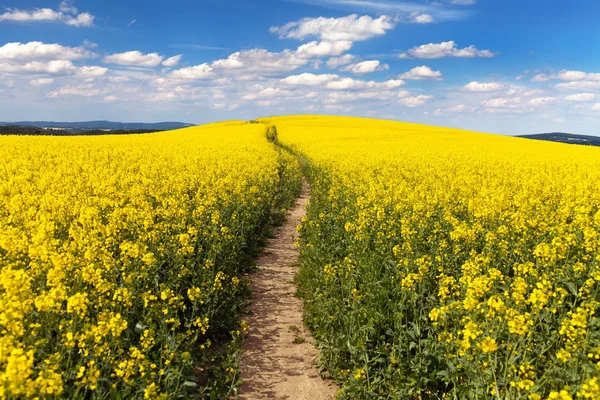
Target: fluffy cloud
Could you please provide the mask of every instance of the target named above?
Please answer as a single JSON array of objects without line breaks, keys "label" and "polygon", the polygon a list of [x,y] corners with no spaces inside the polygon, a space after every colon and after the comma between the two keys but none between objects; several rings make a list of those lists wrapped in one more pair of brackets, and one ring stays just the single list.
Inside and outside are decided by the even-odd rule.
[{"label": "fluffy cloud", "polygon": [[571,102],[587,102],[595,100],[596,96],[595,94],[591,93],[582,93],[578,94],[575,94],[566,96],[564,100]]},{"label": "fluffy cloud", "polygon": [[96,66],[82,66],[78,71],[77,75],[88,78],[98,77],[103,76],[108,72],[108,68]]},{"label": "fluffy cloud", "polygon": [[406,106],[411,108],[420,107],[426,104],[427,102],[433,98],[433,96],[425,95],[417,95],[419,96],[415,96],[401,97],[400,102]]},{"label": "fluffy cloud", "polygon": [[409,21],[413,23],[422,24],[434,23],[434,19],[431,15],[423,13],[415,12],[409,16]]},{"label": "fluffy cloud", "polygon": [[343,79],[328,82],[326,85],[326,89],[339,90],[364,89],[393,89],[404,85],[404,81],[400,80],[390,80],[382,82],[369,81],[357,80],[350,78],[341,78]]},{"label": "fluffy cloud", "polygon": [[93,57],[93,53],[82,47],[67,47],[57,44],[48,44],[37,41],[25,43],[14,42],[5,44],[0,48],[0,60],[28,61],[39,60],[54,60],[58,59],[65,60],[78,60]]},{"label": "fluffy cloud", "polygon": [[323,85],[334,80],[339,79],[339,76],[334,74],[320,74],[318,75],[310,73],[303,73],[298,75],[293,75],[285,78],[280,81],[281,84],[293,86],[318,86]]},{"label": "fluffy cloud", "polygon": [[441,72],[433,70],[427,66],[423,65],[424,66],[419,66],[414,68],[407,72],[400,75],[400,78],[408,80],[428,80],[426,79],[442,80],[443,76]]},{"label": "fluffy cloud", "polygon": [[8,9],[2,14],[0,14],[0,22],[17,22],[21,23],[30,22],[61,22],[74,27],[88,27],[93,26],[94,20],[94,16],[86,12],[77,14],[78,10],[73,6],[72,2],[62,1],[57,11],[49,8],[38,8],[31,10]]},{"label": "fluffy cloud", "polygon": [[41,78],[37,79],[30,81],[30,86],[34,86],[33,87],[48,85],[54,83],[55,79],[53,78]]},{"label": "fluffy cloud", "polygon": [[446,57],[474,58],[475,57],[492,58],[495,54],[489,50],[480,50],[473,46],[470,46],[466,48],[459,49],[454,41],[447,41],[449,42],[435,43],[431,43],[419,46],[407,51],[399,56],[401,58],[412,58],[435,59]]},{"label": "fluffy cloud", "polygon": [[560,73],[554,76],[557,79],[565,81],[600,81],[600,73],[588,73],[581,71],[573,71],[565,70]]},{"label": "fluffy cloud", "polygon": [[219,60],[212,63],[212,68],[226,72],[242,71],[243,73],[260,74],[272,74],[293,71],[308,63],[309,59],[293,51],[287,50],[278,53],[270,52],[264,49],[253,49],[238,52],[231,54],[228,58]]},{"label": "fluffy cloud", "polygon": [[556,85],[556,88],[562,90],[591,90],[600,89],[600,81],[573,81],[571,82],[567,82],[561,83]]},{"label": "fluffy cloud", "polygon": [[302,45],[297,49],[297,53],[302,56],[309,57],[321,57],[338,56],[351,49],[353,43],[350,41],[313,41]]},{"label": "fluffy cloud", "polygon": [[550,78],[547,74],[537,74],[532,78],[532,82],[545,82],[551,79]]},{"label": "fluffy cloud", "polygon": [[539,98],[535,98],[528,101],[528,104],[532,106],[543,106],[555,103],[557,100],[553,97],[541,97]]},{"label": "fluffy cloud", "polygon": [[178,55],[168,58],[162,62],[162,65],[166,67],[174,67],[178,65],[182,58],[182,55]]},{"label": "fluffy cloud", "polygon": [[162,63],[164,58],[157,53],[142,54],[144,53],[136,50],[134,51],[129,51],[122,53],[118,53],[106,56],[103,58],[103,62],[127,66],[150,67],[154,67],[158,66]]},{"label": "fluffy cloud", "polygon": [[304,39],[310,36],[314,36],[318,37],[322,40],[333,41],[360,41],[383,35],[389,30],[393,29],[397,23],[393,18],[384,15],[377,18],[373,18],[367,15],[359,16],[356,13],[348,16],[339,18],[327,18],[323,17],[313,18],[305,18],[295,22],[291,22],[281,27],[271,27],[269,32],[279,35],[280,38]]},{"label": "fluffy cloud", "polygon": [[180,69],[171,72],[170,77],[177,79],[192,80],[198,80],[207,79],[213,77],[213,68],[206,63],[194,66]]},{"label": "fluffy cloud", "polygon": [[338,67],[352,63],[356,58],[356,56],[348,54],[345,54],[345,55],[337,57],[333,57],[328,60],[327,63],[327,67],[333,69],[338,68]]},{"label": "fluffy cloud", "polygon": [[484,101],[480,104],[486,108],[490,108],[494,109],[498,108],[513,109],[521,106],[521,98],[517,97],[515,98],[496,98]]},{"label": "fluffy cloud", "polygon": [[33,61],[22,64],[0,62],[0,72],[3,72],[19,74],[43,74],[45,73],[55,75],[68,75],[73,73],[76,69],[76,68],[72,62],[68,60],[54,60],[50,61]]},{"label": "fluffy cloud", "polygon": [[341,69],[358,75],[370,73],[377,71],[380,71],[389,69],[389,66],[386,64],[382,64],[377,60],[369,60],[349,65]]},{"label": "fluffy cloud", "polygon": [[498,91],[506,89],[506,85],[499,83],[484,83],[473,81],[463,87],[463,91],[472,92],[489,92]]},{"label": "fluffy cloud", "polygon": [[475,108],[463,104],[459,104],[459,105],[454,106],[443,109],[439,108],[434,111],[434,115],[438,116],[450,113],[460,113],[471,112],[475,111]]},{"label": "fluffy cloud", "polygon": [[600,111],[600,103],[595,104],[592,108],[592,110],[596,111]]}]

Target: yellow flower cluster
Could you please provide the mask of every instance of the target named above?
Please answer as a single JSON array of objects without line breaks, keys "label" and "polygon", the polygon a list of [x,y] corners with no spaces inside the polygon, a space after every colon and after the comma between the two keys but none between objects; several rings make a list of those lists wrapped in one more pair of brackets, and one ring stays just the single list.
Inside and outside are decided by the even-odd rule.
[{"label": "yellow flower cluster", "polygon": [[[412,398],[509,399],[588,398],[599,399],[600,351],[600,148],[565,145],[412,124],[354,118],[301,116],[265,119],[277,127],[278,141],[308,161],[313,194],[308,216],[301,226],[303,263],[300,279],[302,295],[307,299],[307,319],[317,338],[328,344],[323,351],[324,364],[344,383],[349,398]],[[365,380],[347,378],[339,371],[366,369]],[[361,302],[350,301],[355,290],[361,292]]]},{"label": "yellow flower cluster", "polygon": [[285,198],[293,197],[299,181],[298,163],[267,140],[263,124],[230,122],[176,131],[144,135],[88,137],[0,137],[0,399],[37,398],[181,398],[218,384],[218,379],[206,380],[198,375],[201,368],[208,377],[215,372],[200,367],[215,364],[215,352],[202,351],[239,327],[236,316],[240,289],[240,260],[255,251],[274,210],[282,209]]}]

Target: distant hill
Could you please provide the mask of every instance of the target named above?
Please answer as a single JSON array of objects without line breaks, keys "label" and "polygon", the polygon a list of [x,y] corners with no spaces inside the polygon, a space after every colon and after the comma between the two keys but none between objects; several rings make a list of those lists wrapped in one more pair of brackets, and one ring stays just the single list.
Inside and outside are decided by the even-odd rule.
[{"label": "distant hill", "polygon": [[161,131],[177,129],[194,126],[193,124],[178,122],[141,123],[126,123],[107,121],[66,122],[44,121],[19,121],[17,122],[0,122],[0,126],[27,127],[32,127],[48,130],[58,130],[71,133],[79,133],[83,131],[104,131],[108,132],[117,131],[126,132],[141,131],[145,132],[150,131]]},{"label": "distant hill", "polygon": [[524,135],[517,136],[519,137],[531,139],[538,140],[550,141],[563,143],[584,145],[595,146],[600,146],[600,137],[557,132],[551,133],[534,134]]}]

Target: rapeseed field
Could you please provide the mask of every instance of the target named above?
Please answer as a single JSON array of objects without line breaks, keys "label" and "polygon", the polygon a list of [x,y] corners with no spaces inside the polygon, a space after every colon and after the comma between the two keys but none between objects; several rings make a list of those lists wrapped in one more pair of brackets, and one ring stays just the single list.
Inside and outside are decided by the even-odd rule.
[{"label": "rapeseed field", "polygon": [[278,141],[301,158],[312,183],[312,197],[307,217],[300,227],[303,264],[298,284],[307,306],[306,319],[321,346],[324,366],[343,384],[339,397],[357,399],[391,398],[514,399],[600,399],[600,267],[600,149],[543,142],[420,125],[355,118],[301,116],[264,119],[278,128]]}]

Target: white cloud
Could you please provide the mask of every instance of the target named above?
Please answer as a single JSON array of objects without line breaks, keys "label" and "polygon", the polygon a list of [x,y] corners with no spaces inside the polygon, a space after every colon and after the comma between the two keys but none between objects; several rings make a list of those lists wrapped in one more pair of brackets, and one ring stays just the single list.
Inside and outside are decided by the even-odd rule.
[{"label": "white cloud", "polygon": [[351,63],[355,60],[356,56],[348,54],[337,57],[333,57],[331,58],[327,61],[327,65],[330,69],[334,69],[340,66],[346,65]]},{"label": "white cloud", "polygon": [[486,108],[506,108],[510,109],[518,107],[521,105],[521,98],[517,97],[513,98],[496,98],[484,101],[480,104]]},{"label": "white cloud", "polygon": [[103,58],[103,62],[127,66],[150,67],[155,67],[160,65],[163,61],[163,57],[156,53],[144,54],[137,50],[133,51],[129,51],[122,53],[118,53],[106,56]]},{"label": "white cloud", "polygon": [[528,103],[529,105],[534,106],[543,106],[551,104],[553,104],[557,100],[553,97],[539,97],[541,98],[537,98],[531,99]]},{"label": "white cloud", "polygon": [[89,27],[93,26],[94,20],[94,16],[89,13],[81,13],[75,17],[67,16],[64,20],[64,22],[68,25],[76,27]]},{"label": "white cloud", "polygon": [[352,78],[343,78],[335,81],[331,81],[326,84],[326,89],[339,90],[362,89],[372,89],[376,88],[381,89],[393,89],[404,85],[404,80],[390,80],[383,82],[368,81],[356,80]]},{"label": "white cloud", "polygon": [[442,80],[443,76],[441,72],[433,70],[426,65],[416,67],[405,73],[398,76],[403,79],[412,80],[425,80],[429,79]]},{"label": "white cloud", "polygon": [[386,90],[379,90],[375,91],[349,92],[333,92],[328,94],[326,100],[329,104],[333,103],[342,102],[357,102],[367,100],[374,100],[383,101],[392,99],[395,95],[392,91]]},{"label": "white cloud", "polygon": [[168,58],[162,62],[162,65],[166,67],[174,67],[178,65],[182,58],[182,55],[178,55]]},{"label": "white cloud", "polygon": [[289,50],[285,50],[277,53],[270,52],[264,49],[254,49],[237,52],[232,54],[226,59],[214,61],[211,66],[216,70],[221,70],[227,72],[242,72],[246,74],[263,74],[267,75],[293,71],[308,63],[309,59]]},{"label": "white cloud", "polygon": [[170,77],[177,79],[197,80],[206,79],[210,78],[214,76],[213,72],[213,68],[206,63],[194,66],[180,69],[171,72]]},{"label": "white cloud", "polygon": [[460,113],[471,112],[475,111],[475,108],[463,104],[459,104],[459,105],[454,106],[443,109],[439,108],[434,111],[434,115],[438,115],[438,116],[450,113]]},{"label": "white cloud", "polygon": [[422,24],[434,23],[434,19],[431,15],[423,13],[415,12],[409,16],[409,21],[413,23]]},{"label": "white cloud", "polygon": [[76,60],[93,57],[95,54],[82,47],[67,47],[57,44],[48,44],[37,41],[25,43],[14,42],[5,44],[0,48],[0,60],[28,61],[37,60],[54,60],[58,59],[65,60]]},{"label": "white cloud", "polygon": [[419,96],[402,97],[400,100],[401,103],[408,107],[412,108],[416,107],[420,107],[426,104],[427,101],[431,100],[434,96],[424,95],[417,95]]},{"label": "white cloud", "polygon": [[280,83],[285,85],[296,86],[318,86],[323,85],[339,78],[339,76],[334,74],[320,74],[318,75],[310,73],[301,73],[303,74],[289,76],[281,80]]},{"label": "white cloud", "polygon": [[448,0],[449,3],[455,5],[471,5],[476,4],[477,0]]},{"label": "white cloud", "polygon": [[527,91],[523,92],[523,96],[528,97],[533,96],[540,95],[544,93],[544,91],[539,89],[534,89]]},{"label": "white cloud", "polygon": [[24,64],[4,63],[0,62],[0,72],[5,72],[19,74],[40,74],[45,73],[57,75],[67,75],[72,73],[77,69],[70,60],[53,60],[51,61],[32,61]]},{"label": "white cloud", "polygon": [[532,82],[545,82],[549,80],[551,78],[546,74],[537,74],[532,78]]},{"label": "white cloud", "polygon": [[588,73],[581,71],[573,71],[565,70],[560,73],[554,76],[557,79],[565,81],[600,81],[600,73]]},{"label": "white cloud", "polygon": [[595,100],[596,96],[595,94],[591,93],[581,93],[579,94],[575,94],[566,96],[565,99],[566,101],[575,102],[589,102]]},{"label": "white cloud", "polygon": [[104,94],[105,90],[100,89],[88,84],[73,86],[67,86],[54,91],[49,92],[47,95],[48,98],[54,98],[67,95],[71,96],[92,97]]},{"label": "white cloud", "polygon": [[459,49],[454,41],[447,41],[449,42],[435,43],[431,43],[419,46],[407,51],[408,52],[400,54],[400,58],[415,58],[434,59],[446,57],[454,57],[471,58],[475,57],[492,58],[495,54],[489,50],[480,50],[473,46],[470,46],[466,48]]},{"label": "white cloud", "polygon": [[119,100],[119,98],[117,96],[113,95],[108,95],[110,96],[106,96],[102,99],[106,102],[113,102]]},{"label": "white cloud", "polygon": [[103,76],[108,72],[108,68],[96,66],[84,66],[79,69],[77,75],[88,78],[98,77]]},{"label": "white cloud", "polygon": [[346,66],[341,70],[348,71],[354,74],[360,75],[389,69],[389,66],[386,64],[382,64],[377,60],[369,60]]},{"label": "white cloud", "polygon": [[55,79],[53,78],[41,78],[37,79],[30,81],[30,86],[34,86],[35,87],[47,85],[54,83]]},{"label": "white cloud", "polygon": [[353,43],[350,41],[313,41],[302,45],[297,49],[297,53],[302,56],[311,57],[317,57],[338,56],[351,49]]},{"label": "white cloud", "polygon": [[571,82],[567,82],[561,83],[556,85],[556,88],[562,90],[589,90],[600,89],[600,81],[573,81]]},{"label": "white cloud", "polygon": [[596,111],[600,111],[600,103],[595,104],[592,108],[592,110]]},{"label": "white cloud", "polygon": [[8,9],[2,14],[0,14],[0,22],[17,22],[21,23],[30,22],[61,22],[71,26],[80,27],[88,27],[93,26],[94,16],[86,12],[77,14],[77,8],[74,7],[72,2],[64,1],[60,3],[58,11],[48,8],[37,8],[32,10]]},{"label": "white cloud", "polygon": [[337,41],[360,41],[383,35],[389,30],[393,29],[397,23],[393,18],[384,15],[377,18],[373,18],[367,15],[359,16],[356,13],[348,16],[339,18],[327,18],[323,17],[313,18],[305,18],[295,22],[291,22],[281,27],[271,27],[270,32],[279,35],[280,38],[304,39],[310,36],[314,36],[318,37],[322,40]]},{"label": "white cloud", "polygon": [[506,89],[506,85],[499,83],[485,83],[473,81],[463,87],[463,91],[472,92],[489,92],[498,91]]}]

